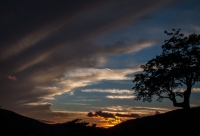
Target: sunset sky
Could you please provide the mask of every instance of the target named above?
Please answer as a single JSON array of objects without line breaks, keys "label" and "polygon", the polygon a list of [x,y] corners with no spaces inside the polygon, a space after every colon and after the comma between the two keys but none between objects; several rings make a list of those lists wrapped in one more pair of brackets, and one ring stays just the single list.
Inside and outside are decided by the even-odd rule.
[{"label": "sunset sky", "polygon": [[[80,118],[89,122],[94,122],[101,126],[111,126],[126,119],[135,118],[151,114],[161,113],[175,109],[171,101],[164,99],[163,102],[156,102],[156,96],[151,103],[140,101],[134,101],[135,98],[132,81],[135,74],[141,71],[140,66],[161,53],[161,47],[166,39],[170,38],[164,34],[165,30],[169,31],[173,28],[180,29],[183,34],[188,35],[193,33],[200,34],[200,0],[1,0],[0,5],[0,106],[5,109],[11,110],[17,113],[40,120],[57,123],[69,121],[73,119]],[[191,96],[191,106],[195,106],[200,105],[200,83],[196,83],[194,87]]]}]

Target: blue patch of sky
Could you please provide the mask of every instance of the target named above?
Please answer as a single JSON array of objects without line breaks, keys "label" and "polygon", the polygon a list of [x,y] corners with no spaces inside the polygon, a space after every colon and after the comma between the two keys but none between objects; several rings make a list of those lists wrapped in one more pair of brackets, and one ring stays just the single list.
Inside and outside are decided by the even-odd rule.
[{"label": "blue patch of sky", "polygon": [[[145,62],[159,54],[161,51],[161,45],[164,44],[164,40],[169,39],[169,37],[163,33],[166,30],[170,31],[172,28],[176,28],[176,29],[180,28],[184,31],[188,31],[188,27],[194,27],[190,25],[194,25],[198,26],[198,23],[200,19],[200,17],[194,17],[199,11],[199,6],[194,4],[195,3],[191,3],[194,7],[192,10],[188,8],[187,3],[185,3],[181,5],[178,5],[179,8],[175,7],[164,9],[160,11],[156,11],[151,13],[137,22],[131,25],[118,30],[113,32],[108,35],[102,37],[98,40],[97,40],[96,44],[101,45],[113,45],[114,43],[121,42],[125,44],[125,45],[138,43],[136,42],[141,41],[145,41],[149,40],[152,41],[156,41],[156,42],[155,46],[143,49],[137,52],[135,52],[131,54],[122,54],[118,55],[106,56],[109,61],[109,63],[104,67],[115,68],[123,68],[132,66],[131,63],[134,64],[136,60],[139,63]],[[189,18],[190,22],[185,21],[186,19],[185,17]],[[194,2],[198,3],[197,1]]]},{"label": "blue patch of sky", "polygon": [[200,88],[200,82],[196,82],[193,87],[198,88]]},{"label": "blue patch of sky", "polygon": [[141,25],[148,26],[148,25],[150,26],[153,28],[154,28],[158,27],[159,29],[170,30],[173,28],[178,29],[180,28],[181,29],[184,31],[192,31],[193,28],[191,27],[195,26],[199,26],[200,22],[200,15],[199,17],[200,9],[200,4],[199,0],[193,0],[193,2],[189,1],[179,5],[177,5],[173,7],[167,8],[160,11],[156,11],[151,13],[150,16],[152,17],[149,21],[143,22],[145,23]]},{"label": "blue patch of sky", "polygon": [[183,30],[184,31],[191,31],[187,29],[192,29],[193,26],[199,26],[200,22],[200,15],[199,17],[200,9],[200,4],[199,0],[193,0],[193,2],[185,2],[179,5],[174,6],[158,10],[155,11],[150,13],[136,22],[130,25],[103,36],[98,40],[96,42],[97,45],[111,45],[114,43],[121,41],[125,43],[130,44],[138,41],[139,40],[151,40],[160,42],[157,44],[162,44],[164,40],[165,40],[167,36],[162,33],[166,30],[170,31],[172,28],[179,29],[179,28]]},{"label": "blue patch of sky", "polygon": [[137,52],[132,53],[128,53],[117,55],[111,55],[106,57],[108,61],[108,63],[106,63],[102,68],[119,69],[130,68],[134,68],[138,67],[143,64],[144,64],[150,60],[156,57],[156,55],[160,55],[161,51],[162,51],[161,47],[156,46],[152,46],[141,50]]},{"label": "blue patch of sky", "polygon": [[[140,64],[148,61],[161,53],[161,45],[163,45],[165,40],[171,38],[164,34],[164,30],[171,31],[172,28],[178,29],[180,28],[185,32],[190,32],[194,31],[194,26],[199,26],[200,22],[200,15],[199,17],[200,10],[199,1],[196,0],[192,2],[187,2],[180,5],[176,5],[176,6],[164,9],[160,11],[156,11],[151,13],[137,22],[131,25],[114,32],[109,35],[105,36],[107,37],[102,37],[98,42],[103,45],[103,44],[110,45],[119,41],[122,41],[127,44],[130,44],[140,40],[149,40],[156,41],[156,42],[155,46],[147,48],[145,48],[137,52],[136,52],[129,54],[124,54],[107,56],[108,62],[110,62],[105,65],[105,67],[112,68],[117,68],[122,69],[120,68],[125,68]],[[188,7],[193,7],[192,9]]]},{"label": "blue patch of sky", "polygon": [[133,85],[132,81],[130,80],[105,80],[103,81],[102,81],[98,84],[96,84],[88,86],[83,87],[77,90],[91,89],[95,89],[93,88],[100,89],[126,89],[131,90]]},{"label": "blue patch of sky", "polygon": [[130,57],[134,58],[138,58],[134,60],[137,62],[138,63],[145,63],[152,59],[156,57],[156,55],[160,55],[162,51],[162,48],[157,46],[152,46],[152,47],[141,50],[131,55],[133,56]]}]

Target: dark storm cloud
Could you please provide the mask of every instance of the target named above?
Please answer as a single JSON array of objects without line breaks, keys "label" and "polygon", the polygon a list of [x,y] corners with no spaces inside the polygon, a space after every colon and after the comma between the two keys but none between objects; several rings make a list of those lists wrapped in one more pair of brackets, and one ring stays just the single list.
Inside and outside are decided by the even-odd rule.
[{"label": "dark storm cloud", "polygon": [[[0,102],[2,106],[11,109],[23,108],[28,110],[31,108],[41,110],[50,110],[50,104],[44,105],[45,104],[33,105],[25,105],[42,101],[46,97],[51,97],[56,93],[50,88],[59,83],[58,79],[62,78],[65,73],[71,70],[81,68],[93,68],[102,64],[101,56],[125,53],[131,51],[137,51],[146,47],[152,46],[153,42],[151,41],[144,41],[140,42],[136,41],[132,44],[128,44],[122,41],[117,42],[110,45],[105,45],[99,46],[95,43],[100,37],[132,23],[136,22],[141,19],[150,12],[157,10],[166,6],[172,4],[172,0],[166,1],[155,0],[151,1],[142,0],[142,1],[127,0],[121,1],[112,0],[108,1],[104,1],[84,0],[85,1],[75,0],[71,1],[67,0],[60,1],[48,0],[41,1],[37,0],[31,1],[24,0],[14,1],[5,1],[0,2],[0,19],[1,17],[0,26],[0,78],[1,85],[0,88]],[[41,86],[49,87],[49,89],[37,89]],[[18,80],[15,82],[12,80]]]},{"label": "dark storm cloud", "polygon": [[134,113],[130,114],[125,114],[115,113],[117,114],[111,113],[100,111],[95,111],[95,113],[90,112],[86,115],[89,117],[96,117],[111,118],[116,118],[116,116],[119,117],[136,118],[139,118],[141,116],[138,114],[132,114]]},{"label": "dark storm cloud", "polygon": [[138,114],[122,114],[118,113],[116,114],[115,115],[115,116],[122,117],[135,118],[139,118],[141,116]]},{"label": "dark storm cloud", "polygon": [[90,112],[85,116],[92,117],[97,117],[99,115],[95,114],[92,114],[94,113]]},{"label": "dark storm cloud", "polygon": [[115,118],[115,115],[113,113],[109,113],[101,111],[95,111],[94,115],[92,112],[90,112],[86,115],[89,117],[97,117],[110,118]]},{"label": "dark storm cloud", "polygon": [[108,1],[104,2],[78,1],[61,1],[57,2],[53,1],[42,1],[44,2],[36,1],[22,1],[6,2],[1,5],[3,11],[1,16],[4,20],[1,25],[1,31],[2,43],[3,50],[1,47],[1,59],[5,59],[36,44],[42,40],[48,37],[55,38],[57,42],[65,40],[73,40],[77,38],[81,39],[85,39],[87,37],[96,36],[103,33],[107,33],[109,31],[117,28],[131,23],[139,19],[145,15],[150,11],[158,9],[167,4],[171,1],[161,2],[157,0],[151,1],[145,1],[146,5],[142,2],[126,0],[127,1]]},{"label": "dark storm cloud", "polygon": [[1,59],[9,57],[29,47],[30,46],[34,46],[36,43],[59,30],[63,26],[67,24],[75,17],[80,14],[84,13],[84,10],[88,10],[93,8],[96,4],[100,4],[104,2],[96,2],[90,3],[92,2],[87,0],[85,1],[76,1],[78,0],[72,1],[67,0],[59,1],[48,0],[40,1],[38,0],[34,1],[30,1],[22,0],[20,1],[7,1],[1,2],[1,19],[4,21],[1,21],[1,27],[0,25],[1,30],[0,35],[2,39],[1,42],[3,43],[1,47]]}]

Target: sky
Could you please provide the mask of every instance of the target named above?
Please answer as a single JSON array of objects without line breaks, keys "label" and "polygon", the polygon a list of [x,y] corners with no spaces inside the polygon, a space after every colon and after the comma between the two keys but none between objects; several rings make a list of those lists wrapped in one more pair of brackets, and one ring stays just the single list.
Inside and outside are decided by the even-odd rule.
[{"label": "sky", "polygon": [[[174,109],[172,102],[166,99],[161,102],[157,102],[155,97],[151,103],[133,100],[135,98],[132,81],[136,73],[141,72],[140,66],[161,53],[161,47],[169,37],[163,33],[165,30],[170,31],[174,28],[179,29],[186,35],[194,33],[200,34],[200,0],[194,0],[123,0],[48,0],[2,0],[0,4],[0,104],[2,108],[14,111],[14,112],[46,122],[55,123],[60,123],[80,118],[91,123],[97,123],[97,126],[109,127],[125,120],[154,114],[163,113]],[[192,106],[200,105],[200,83],[195,83],[190,102]]]}]

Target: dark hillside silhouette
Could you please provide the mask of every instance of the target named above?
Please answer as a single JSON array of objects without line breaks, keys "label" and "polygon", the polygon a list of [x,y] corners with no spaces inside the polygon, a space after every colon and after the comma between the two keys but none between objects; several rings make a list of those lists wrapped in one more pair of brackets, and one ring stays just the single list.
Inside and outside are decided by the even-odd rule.
[{"label": "dark hillside silhouette", "polygon": [[200,135],[200,131],[199,127],[200,117],[199,118],[200,112],[200,107],[196,108],[192,108],[188,110],[179,109],[179,110],[172,111],[162,114],[158,114],[153,116],[149,116],[141,118],[139,118],[135,120],[129,120],[120,124],[119,124],[114,127],[109,129],[110,134],[113,135],[119,135],[123,134],[129,136],[133,135],[140,136],[150,136],[148,135],[157,136],[186,136],[184,135],[195,136]]},{"label": "dark hillside silhouette", "polygon": [[[81,133],[88,133],[94,130],[95,125],[93,123],[93,126],[86,126],[89,124],[86,122],[80,120],[82,119],[77,119],[61,124],[47,124],[41,123],[41,122],[31,118],[26,117],[4,109],[0,109],[0,136],[12,136],[16,135],[23,136],[27,136],[31,135],[38,136],[53,136],[72,135],[77,135]],[[95,130],[99,130],[97,129],[95,129]]]},{"label": "dark hillside silhouette", "polygon": [[[162,101],[163,98],[167,98],[170,99],[175,107],[181,107],[184,109],[190,109],[190,96],[192,88],[195,83],[200,81],[200,35],[194,34],[189,35],[184,37],[184,35],[180,33],[180,29],[178,30],[172,29],[172,32],[165,31],[166,34],[171,37],[169,40],[165,40],[165,42],[162,46],[162,53],[146,63],[145,65],[141,65],[143,72],[139,74],[136,74],[134,80],[133,79],[134,86],[133,88],[137,96],[135,99],[140,100],[151,102],[153,95],[158,97],[157,101]],[[177,96],[183,98],[183,102],[179,103],[176,100]],[[178,90],[179,87],[185,88],[184,91]]]},{"label": "dark hillside silhouette", "polygon": [[53,128],[52,125],[45,124],[38,121],[34,119],[26,117],[4,109],[0,109],[0,133],[5,133],[5,135],[17,135],[15,134],[22,135],[29,135],[33,134],[38,135],[48,135],[52,134],[57,130]]},{"label": "dark hillside silhouette", "polygon": [[180,136],[186,136],[184,135],[196,136],[200,135],[199,125],[200,119],[200,107],[195,107],[197,108],[193,108],[186,110],[180,109],[161,114],[150,116],[140,118],[123,122],[113,127],[107,129],[83,126],[84,122],[81,122],[80,119],[76,119],[67,123],[51,125],[49,124],[44,124],[36,120],[22,116],[8,110],[0,109],[0,136],[13,136],[17,135],[22,136],[113,136],[148,136]]}]

